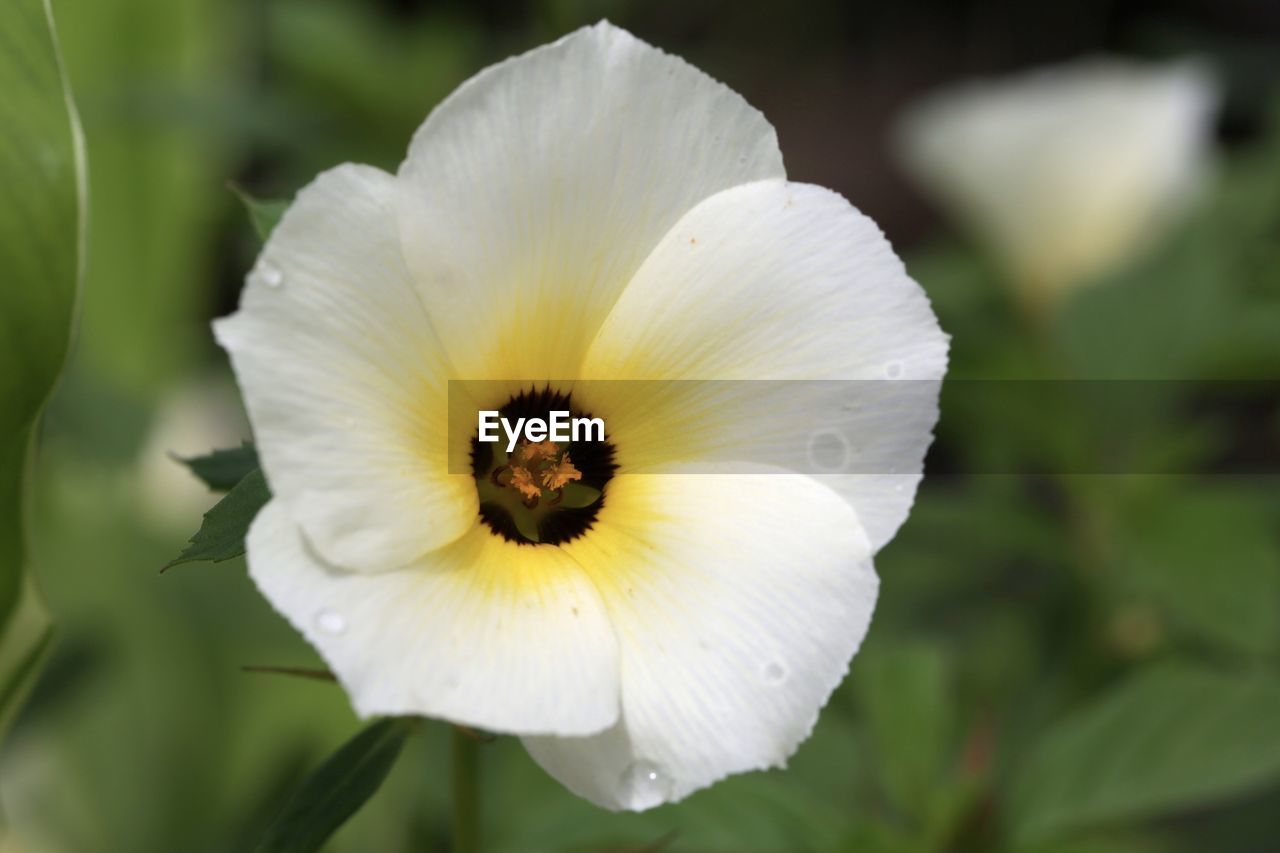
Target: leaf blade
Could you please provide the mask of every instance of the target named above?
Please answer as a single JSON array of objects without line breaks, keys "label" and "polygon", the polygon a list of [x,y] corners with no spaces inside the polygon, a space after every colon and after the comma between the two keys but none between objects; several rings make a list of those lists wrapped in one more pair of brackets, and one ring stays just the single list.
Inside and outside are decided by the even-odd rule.
[{"label": "leaf blade", "polygon": [[201,561],[219,562],[242,555],[245,551],[245,539],[250,525],[258,512],[272,498],[261,469],[255,469],[247,475],[217,504],[205,514],[200,528],[180,554],[163,567],[162,571],[183,563]]},{"label": "leaf blade", "polygon": [[258,199],[234,183],[229,186],[245,207],[255,231],[261,241],[265,242],[281,219],[291,203],[287,200],[274,200]]},{"label": "leaf blade", "polygon": [[16,605],[22,584],[23,546],[21,508],[31,435],[35,422],[62,369],[69,348],[79,289],[84,197],[82,141],[62,69],[48,3],[40,0],[18,0],[0,6],[0,126],[5,127],[5,143],[0,146],[0,281],[0,442],[5,446],[0,469],[0,623]]},{"label": "leaf blade", "polygon": [[872,735],[879,766],[879,777],[890,800],[903,814],[922,819],[927,816],[934,794],[946,784],[955,725],[946,659],[936,647],[922,643],[874,647],[857,662],[857,677],[853,680],[854,694]]},{"label": "leaf blade", "polygon": [[274,820],[256,849],[260,853],[313,853],[379,789],[397,759],[409,732],[407,720],[389,717],[367,727],[347,742],[308,777]]},{"label": "leaf blade", "polygon": [[1159,496],[1128,519],[1119,541],[1122,564],[1116,582],[1148,599],[1171,620],[1176,628],[1230,653],[1267,654],[1280,645],[1280,612],[1272,603],[1280,599],[1280,565],[1269,519],[1248,493],[1217,486]]},{"label": "leaf blade", "polygon": [[62,371],[72,339],[82,277],[86,193],[83,137],[65,77],[49,0],[13,0],[0,6],[0,127],[5,128],[0,148],[0,515],[0,728],[8,726],[43,660],[51,632],[50,621],[37,595],[28,566],[26,516],[35,436],[40,415]]},{"label": "leaf blade", "polygon": [[178,461],[185,465],[213,491],[222,492],[230,491],[249,474],[260,466],[255,445],[250,442],[244,442],[240,447],[219,449],[198,457],[179,458]]},{"label": "leaf blade", "polygon": [[1248,674],[1223,673],[1188,664],[1168,664],[1147,668],[1051,728],[1016,777],[1011,793],[1010,816],[1015,839],[1025,843],[1047,841],[1075,830],[1104,823],[1147,818],[1177,808],[1233,796],[1280,777],[1280,744],[1272,735],[1275,720],[1280,718],[1280,679],[1264,673]]}]

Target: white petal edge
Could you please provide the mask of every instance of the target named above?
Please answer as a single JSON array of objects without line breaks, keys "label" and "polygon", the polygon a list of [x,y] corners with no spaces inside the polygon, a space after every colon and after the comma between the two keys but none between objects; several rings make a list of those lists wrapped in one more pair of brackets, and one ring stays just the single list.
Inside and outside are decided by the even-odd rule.
[{"label": "white petal edge", "polygon": [[325,564],[311,552],[280,501],[271,501],[251,525],[247,549],[250,574],[265,597],[305,636],[332,668],[360,715],[424,715],[497,732],[569,735],[599,732],[618,718],[619,674],[617,643],[597,591],[580,568],[557,548],[516,545],[499,539],[481,525],[411,567],[380,573],[349,573]]},{"label": "white petal edge", "polygon": [[665,53],[604,21],[490,68],[471,78],[435,109],[414,136],[407,159],[400,169],[401,225],[405,256],[462,379],[566,379],[575,375],[588,342],[635,270],[676,220],[705,197],[740,183],[785,175],[773,127],[735,92],[678,58]]},{"label": "white petal edge", "polygon": [[380,570],[397,567],[456,538],[474,522],[478,506],[471,477],[448,474],[445,445],[447,360],[402,261],[394,216],[395,178],[375,168],[346,164],[323,174],[301,191],[273,232],[246,283],[238,312],[213,324],[218,342],[228,351],[245,400],[263,469],[273,492],[326,558],[352,570]]},{"label": "white petal edge", "polygon": [[[766,180],[729,189],[701,202],[675,225],[641,267],[602,326],[587,356],[582,376],[589,380],[733,380],[681,382],[588,382],[579,399],[610,426],[622,471],[641,471],[679,461],[735,460],[786,465],[804,473],[817,474],[849,500],[877,550],[893,536],[908,514],[938,414],[937,399],[949,344],[922,289],[909,277],[879,228],[836,193],[809,185]],[[832,434],[850,448],[847,458],[832,466],[812,464],[812,444]]]},{"label": "white petal edge", "polygon": [[677,800],[728,775],[783,765],[810,732],[822,707],[841,680],[868,627],[878,589],[866,538],[851,508],[833,492],[809,478],[776,471],[751,475],[686,474],[622,475],[612,481],[595,530],[564,548],[593,575],[618,634],[622,665],[622,718],[611,730],[586,738],[525,737],[524,742],[534,760],[573,792],[609,810],[641,810]]}]

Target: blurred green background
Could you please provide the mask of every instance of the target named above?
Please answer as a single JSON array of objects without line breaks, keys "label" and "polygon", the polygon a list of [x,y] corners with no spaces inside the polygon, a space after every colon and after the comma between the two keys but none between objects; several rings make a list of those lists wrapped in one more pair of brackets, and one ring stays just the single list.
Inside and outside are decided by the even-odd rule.
[{"label": "blurred green background", "polygon": [[[241,671],[244,664],[319,666],[316,656],[254,591],[241,562],[184,565],[160,575],[214,499],[169,456],[233,445],[248,434],[225,358],[213,345],[207,321],[232,310],[258,241],[228,181],[262,197],[288,197],[321,169],[349,160],[395,169],[416,126],[439,99],[482,66],[604,17],[689,60],[744,94],[776,125],[791,178],[834,187],[881,224],[931,297],[954,346],[951,378],[1156,379],[1092,420],[951,387],[913,518],[876,562],[884,584],[868,643],[788,770],[736,777],[677,805],[636,816],[599,812],[544,776],[511,737],[482,747],[484,843],[491,850],[560,850],[891,851],[997,850],[1120,853],[1280,850],[1280,480],[1280,452],[1280,152],[1280,7],[1262,0],[1026,4],[1004,0],[870,3],[604,2],[415,2],[394,0],[55,0],[54,12],[89,151],[92,222],[79,342],[42,430],[33,515],[33,564],[59,634],[51,658],[0,756],[6,851],[159,853],[246,850],[304,775],[360,727],[337,686]],[[1227,96],[1216,130],[1216,175],[1194,210],[1158,246],[1064,304],[1044,326],[1025,324],[997,267],[920,196],[894,164],[889,128],[907,103],[940,83],[1104,52],[1140,57],[1204,56],[1217,70]],[[448,729],[432,723],[411,739],[387,786],[333,839],[328,850],[362,853],[448,849]],[[1093,476],[1105,451],[1112,469],[1169,473]]]}]

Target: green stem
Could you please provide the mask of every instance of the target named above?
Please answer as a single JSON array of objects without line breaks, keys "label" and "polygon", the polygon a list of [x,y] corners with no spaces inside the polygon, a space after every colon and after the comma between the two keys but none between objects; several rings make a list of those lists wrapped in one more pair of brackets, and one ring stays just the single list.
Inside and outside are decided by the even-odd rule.
[{"label": "green stem", "polygon": [[478,744],[474,737],[456,727],[451,727],[452,791],[453,798],[452,853],[479,853],[479,817]]}]

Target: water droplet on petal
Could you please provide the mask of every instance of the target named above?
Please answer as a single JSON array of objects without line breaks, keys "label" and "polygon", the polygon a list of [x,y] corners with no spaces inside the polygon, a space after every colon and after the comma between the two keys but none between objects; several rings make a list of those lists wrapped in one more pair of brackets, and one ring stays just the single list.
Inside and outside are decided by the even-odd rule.
[{"label": "water droplet on petal", "polygon": [[284,276],[281,270],[269,263],[263,262],[259,268],[259,275],[264,284],[273,288],[281,286],[284,281]]},{"label": "water droplet on petal", "polygon": [[818,473],[832,473],[846,470],[852,460],[853,450],[847,438],[838,430],[831,428],[820,428],[810,435],[807,450],[808,461],[812,470]]},{"label": "water droplet on petal", "polygon": [[778,661],[771,661],[763,667],[762,674],[765,682],[772,685],[777,685],[786,680],[787,675],[787,671],[784,665]]},{"label": "water droplet on petal", "polygon": [[315,618],[316,624],[321,631],[333,635],[337,635],[341,634],[346,630],[347,624],[346,619],[340,614],[332,610],[325,609],[318,612]]},{"label": "water droplet on petal", "polygon": [[667,801],[672,795],[674,788],[673,780],[654,763],[641,760],[629,765],[619,779],[619,799],[631,809],[646,809]]},{"label": "water droplet on petal", "polygon": [[884,370],[886,378],[891,379],[897,379],[902,377],[904,371],[904,367],[902,361],[890,361],[885,365]]}]

